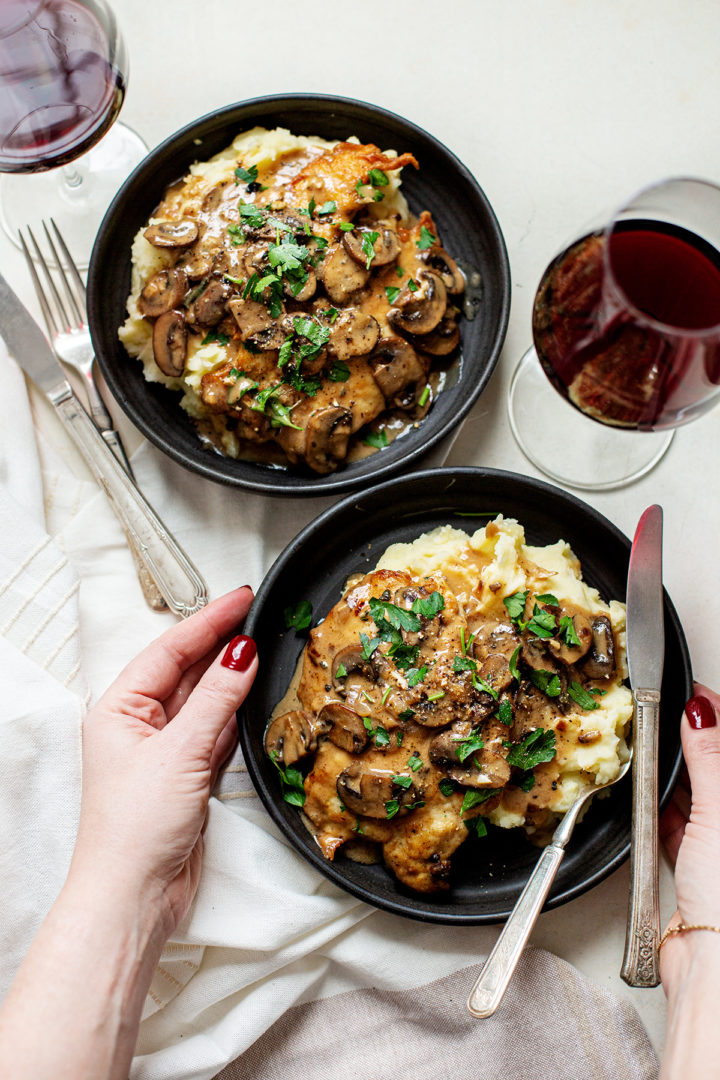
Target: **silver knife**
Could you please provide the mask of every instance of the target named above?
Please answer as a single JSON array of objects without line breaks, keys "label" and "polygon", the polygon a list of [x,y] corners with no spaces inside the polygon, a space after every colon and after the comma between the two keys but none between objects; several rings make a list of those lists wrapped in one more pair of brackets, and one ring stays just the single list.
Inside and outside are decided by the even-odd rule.
[{"label": "silver knife", "polygon": [[625,949],[621,972],[624,981],[634,987],[654,987],[660,982],[658,953],[660,934],[658,863],[658,747],[660,694],[665,650],[662,574],[662,542],[663,514],[661,506],[653,505],[644,512],[637,526],[630,557],[627,592],[627,650],[629,671],[634,703],[633,734],[633,787],[631,881]]},{"label": "silver knife", "polygon": [[189,616],[207,604],[207,589],[202,577],[128,476],[74,394],[59,363],[38,326],[4,278],[0,274],[0,332],[15,359],[38,387],[49,399],[83,458],[107,496],[125,531],[134,541],[138,555],[171,610],[180,616]]}]

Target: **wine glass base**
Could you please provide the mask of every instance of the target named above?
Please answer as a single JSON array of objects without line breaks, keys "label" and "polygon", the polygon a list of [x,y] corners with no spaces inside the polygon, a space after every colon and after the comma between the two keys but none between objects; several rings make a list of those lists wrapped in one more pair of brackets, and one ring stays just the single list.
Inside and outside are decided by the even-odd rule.
[{"label": "wine glass base", "polygon": [[674,432],[638,432],[601,424],[585,416],[561,396],[546,377],[533,347],[521,358],[512,379],[508,402],[509,421],[514,436],[525,457],[544,474],[565,486],[590,491],[612,490],[628,484],[647,474],[664,456],[674,436]]},{"label": "wine glass base", "polygon": [[94,240],[101,221],[110,203],[125,179],[147,153],[147,147],[139,135],[122,123],[115,123],[94,147],[68,166],[37,173],[5,174],[0,181],[0,223],[14,245],[19,248],[18,230],[29,226],[38,240],[42,237],[42,221],[52,218],[57,225],[78,268],[87,269]]}]

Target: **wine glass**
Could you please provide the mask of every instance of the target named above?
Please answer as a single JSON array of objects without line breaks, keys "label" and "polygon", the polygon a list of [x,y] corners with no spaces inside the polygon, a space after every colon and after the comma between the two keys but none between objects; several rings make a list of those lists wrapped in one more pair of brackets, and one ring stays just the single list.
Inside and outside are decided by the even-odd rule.
[{"label": "wine glass", "polygon": [[121,183],[148,150],[136,132],[119,123],[113,126],[124,99],[128,68],[127,53],[114,16],[104,0],[0,0],[0,173],[4,173],[0,187],[0,209],[4,229],[17,246],[19,228],[52,216],[79,265],[86,267],[99,222]]},{"label": "wine glass", "polygon": [[720,395],[720,188],[710,182],[689,178],[671,178],[642,189],[610,217],[585,228],[549,264],[538,287],[533,308],[533,347],[523,356],[512,379],[509,401],[510,425],[523,453],[543,472],[567,485],[588,490],[610,490],[646,474],[665,454],[676,428],[709,410]]}]

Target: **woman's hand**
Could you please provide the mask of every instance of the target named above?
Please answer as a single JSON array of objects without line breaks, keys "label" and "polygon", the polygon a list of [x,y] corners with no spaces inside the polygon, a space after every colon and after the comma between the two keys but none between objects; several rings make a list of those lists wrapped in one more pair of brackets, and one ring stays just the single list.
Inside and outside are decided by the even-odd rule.
[{"label": "woman's hand", "polygon": [[[83,727],[83,775],[80,826],[70,877],[102,879],[121,897],[140,898],[140,903],[159,920],[165,937],[172,932],[188,910],[198,884],[202,853],[202,834],[209,796],[219,768],[236,743],[235,713],[250,688],[257,669],[256,650],[251,638],[239,637],[227,640],[240,626],[252,602],[252,591],[246,586],[220,598],[184,622],[173,627],[132,661],[90,712]],[[222,645],[228,645],[221,657],[216,654]]]},{"label": "woman's hand", "polygon": [[[675,863],[675,878],[678,908],[669,924],[720,926],[720,728],[717,723],[720,695],[697,683],[695,697],[688,703],[681,724],[682,741],[687,773],[679,782],[669,806],[662,817],[660,832],[670,859]],[[661,954],[661,973],[666,992],[688,979],[698,954],[720,953],[720,934],[692,931],[671,936],[664,945]]]}]

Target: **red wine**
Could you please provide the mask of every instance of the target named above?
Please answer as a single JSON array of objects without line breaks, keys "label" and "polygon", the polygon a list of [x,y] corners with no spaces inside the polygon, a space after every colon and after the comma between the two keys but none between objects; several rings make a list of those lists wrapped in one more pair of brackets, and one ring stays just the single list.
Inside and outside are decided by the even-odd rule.
[{"label": "red wine", "polygon": [[537,354],[549,378],[563,395],[586,414],[603,423],[645,429],[675,425],[710,407],[720,379],[720,333],[712,330],[720,326],[720,253],[711,245],[686,229],[656,221],[633,220],[619,223],[607,241],[602,232],[584,236],[554,260],[545,273],[534,302],[533,331]]},{"label": "red wine", "polygon": [[71,161],[96,143],[115,120],[124,96],[124,56],[113,17],[88,0],[0,0],[0,172],[24,172],[48,169]]}]

